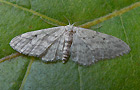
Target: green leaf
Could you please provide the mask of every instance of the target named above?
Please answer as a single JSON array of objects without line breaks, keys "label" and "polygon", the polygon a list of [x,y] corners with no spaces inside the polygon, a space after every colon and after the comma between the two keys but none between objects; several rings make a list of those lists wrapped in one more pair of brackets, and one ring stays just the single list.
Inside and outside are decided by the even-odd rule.
[{"label": "green leaf", "polygon": [[[17,90],[21,89],[26,90],[67,90],[65,89],[74,90],[138,90],[140,87],[139,82],[140,84],[140,63],[139,59],[140,49],[139,45],[140,39],[140,16],[139,18],[140,12],[140,4],[139,0],[79,0],[0,0],[0,58],[4,59],[0,59],[0,90]],[[47,64],[43,63],[40,58],[35,58],[21,55],[12,59],[8,58],[7,59],[11,59],[8,61],[1,62],[1,60],[6,59],[4,57],[16,52],[9,45],[10,40],[14,37],[29,31],[33,31],[53,27],[53,25],[47,24],[51,23],[59,25],[64,25],[68,24],[67,18],[72,23],[77,22],[76,26],[83,24],[83,27],[87,27],[93,29],[98,26],[98,22],[102,27],[96,30],[100,32],[108,34],[119,38],[124,41],[130,46],[131,50],[129,54],[110,60],[100,61],[88,67],[79,65],[70,60],[66,64],[62,64],[62,62],[51,63]],[[40,17],[41,17],[49,23],[43,21]],[[117,10],[117,12],[113,12]]]}]

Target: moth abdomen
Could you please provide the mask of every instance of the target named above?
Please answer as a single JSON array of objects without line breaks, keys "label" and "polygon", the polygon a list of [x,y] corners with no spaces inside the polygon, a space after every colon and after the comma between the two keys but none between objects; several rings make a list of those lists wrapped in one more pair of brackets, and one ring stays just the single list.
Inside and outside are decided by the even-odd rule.
[{"label": "moth abdomen", "polygon": [[64,64],[65,62],[69,57],[70,55],[70,49],[72,44],[73,38],[73,33],[68,31],[68,32],[65,33],[66,37],[65,35],[65,41],[63,49],[63,55],[62,58]]},{"label": "moth abdomen", "polygon": [[63,55],[62,59],[64,62],[69,58],[70,54],[70,49],[72,42],[70,41],[68,42],[66,42],[63,49]]}]

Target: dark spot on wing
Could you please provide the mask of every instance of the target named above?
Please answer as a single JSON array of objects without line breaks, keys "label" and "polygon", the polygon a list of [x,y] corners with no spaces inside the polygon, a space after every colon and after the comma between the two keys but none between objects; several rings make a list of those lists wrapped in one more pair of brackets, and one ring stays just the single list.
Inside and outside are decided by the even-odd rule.
[{"label": "dark spot on wing", "polygon": [[102,39],[105,40],[105,38]]},{"label": "dark spot on wing", "polygon": [[33,35],[36,37],[37,37],[37,35]]}]

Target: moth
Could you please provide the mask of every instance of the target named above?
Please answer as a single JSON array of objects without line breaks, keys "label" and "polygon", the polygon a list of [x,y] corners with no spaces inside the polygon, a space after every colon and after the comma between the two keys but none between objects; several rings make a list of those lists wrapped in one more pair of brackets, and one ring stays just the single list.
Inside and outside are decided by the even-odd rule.
[{"label": "moth", "polygon": [[28,32],[21,35],[17,36],[11,40],[10,45],[13,49],[21,53],[26,55],[38,57],[42,59],[43,61],[47,62],[61,60],[62,60],[64,64],[69,58],[74,61],[82,65],[90,65],[100,60],[105,59],[109,59],[114,58],[117,56],[119,56],[129,52],[130,50],[129,46],[123,41],[113,36],[105,34],[95,31],[92,30],[79,27],[76,27],[72,25],[68,25],[66,26],[62,26],[45,29],[40,30],[36,31]]}]

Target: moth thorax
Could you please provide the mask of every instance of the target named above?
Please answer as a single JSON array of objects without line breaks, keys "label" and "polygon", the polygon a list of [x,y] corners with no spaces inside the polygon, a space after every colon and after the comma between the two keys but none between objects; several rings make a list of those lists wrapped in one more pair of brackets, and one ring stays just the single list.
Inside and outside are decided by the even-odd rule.
[{"label": "moth thorax", "polygon": [[63,50],[63,55],[62,58],[64,64],[65,62],[68,58],[69,58],[71,45],[73,40],[73,32],[69,31],[68,30],[65,34],[65,40]]}]

